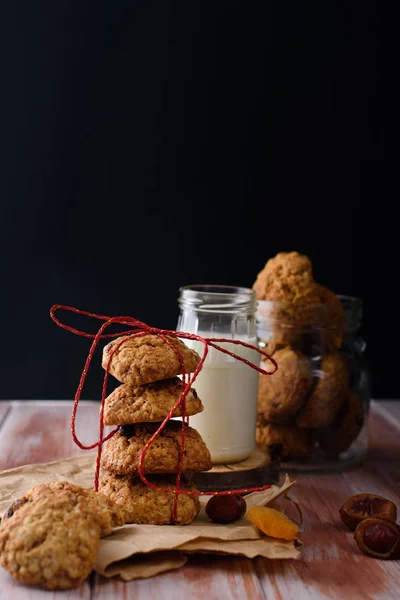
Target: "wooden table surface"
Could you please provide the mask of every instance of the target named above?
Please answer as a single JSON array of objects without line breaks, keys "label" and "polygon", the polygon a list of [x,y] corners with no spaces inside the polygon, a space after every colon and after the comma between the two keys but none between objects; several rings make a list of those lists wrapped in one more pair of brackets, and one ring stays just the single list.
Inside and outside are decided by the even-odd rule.
[{"label": "wooden table surface", "polygon": [[[226,557],[191,557],[186,565],[180,569],[148,579],[125,583],[118,580],[106,579],[95,574],[78,589],[67,592],[48,592],[19,585],[0,567],[0,600],[41,599],[130,599],[141,600],[149,598],[160,600],[185,598],[214,600],[322,600],[326,599],[355,600],[398,600],[400,596],[400,561],[377,560],[362,554],[355,543],[351,532],[342,525],[337,510],[350,495],[363,492],[375,492],[395,502],[400,509],[400,401],[380,401],[372,403],[370,426],[370,446],[368,459],[362,467],[337,474],[291,475],[297,482],[290,495],[301,505],[304,519],[304,532],[299,535],[304,544],[300,560],[275,560]],[[0,470],[31,463],[51,461],[82,453],[71,440],[70,429],[71,401],[0,401]],[[93,441],[97,431],[99,404],[94,402],[82,402],[79,413],[78,434],[84,442]]]}]

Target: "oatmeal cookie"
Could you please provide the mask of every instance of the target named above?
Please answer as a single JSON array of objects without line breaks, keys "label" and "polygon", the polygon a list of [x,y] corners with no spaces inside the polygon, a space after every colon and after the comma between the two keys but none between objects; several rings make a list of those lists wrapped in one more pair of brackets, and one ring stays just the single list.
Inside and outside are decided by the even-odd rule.
[{"label": "oatmeal cookie", "polygon": [[[139,477],[130,477],[115,475],[108,473],[101,479],[99,487],[100,491],[108,496],[124,510],[127,523],[166,525],[171,523],[174,499],[174,494],[166,492],[160,492],[145,485]],[[195,520],[200,510],[200,504],[197,496],[182,495],[178,496],[176,524],[181,525],[189,524]],[[149,476],[149,482],[166,489],[175,489],[175,477],[159,476]],[[195,486],[182,482],[182,490],[195,490]]]},{"label": "oatmeal cookie", "polygon": [[331,454],[337,454],[346,451],[356,439],[360,433],[364,423],[364,409],[362,401],[359,395],[353,391],[349,391],[343,405],[333,423],[325,429],[318,431],[318,439],[321,449]]},{"label": "oatmeal cookie", "polygon": [[[278,365],[277,371],[271,375],[260,375],[259,381],[258,402],[258,412],[262,414],[267,421],[279,422],[286,421],[297,414],[304,402],[311,388],[313,381],[313,377],[308,359],[302,354],[289,347],[286,347],[275,352],[273,356]],[[268,369],[268,363],[263,366]]]},{"label": "oatmeal cookie", "polygon": [[[112,473],[123,475],[138,475],[139,458],[144,447],[158,428],[160,423],[154,424],[149,423],[123,426],[105,445],[102,456],[102,468]],[[167,424],[159,435],[148,448],[144,461],[144,473],[174,473],[178,472],[181,440],[181,422],[172,421]],[[206,471],[212,468],[210,453],[197,430],[185,425],[185,445],[183,459],[183,471]]]},{"label": "oatmeal cookie", "polygon": [[258,300],[273,300],[278,301],[283,300],[291,304],[295,303],[299,300],[310,295],[314,281],[312,271],[312,263],[308,257],[297,252],[281,252],[274,257],[268,260],[264,267],[258,274],[255,282],[253,285]]},{"label": "oatmeal cookie", "polygon": [[297,418],[297,423],[299,427],[313,428],[320,428],[328,426],[334,420],[345,400],[347,394],[349,383],[349,372],[346,360],[342,354],[336,352],[325,355],[322,360],[318,379],[312,392],[308,398],[306,403]]},{"label": "oatmeal cookie", "polygon": [[311,260],[306,256],[295,252],[282,252],[269,260],[263,269],[258,275],[253,287],[259,301],[258,314],[261,320],[267,321],[271,330],[271,337],[268,342],[278,344],[290,344],[309,333],[310,328],[319,329],[323,337],[322,341],[327,349],[339,348],[343,340],[345,323],[345,313],[340,299],[327,288],[316,282],[313,277]]},{"label": "oatmeal cookie", "polygon": [[[178,357],[172,348],[159,336],[151,334],[135,337],[128,336],[117,338],[103,348],[102,366],[106,369],[112,350],[124,340],[122,344],[112,356],[109,371],[116,379],[123,383],[129,383],[135,386],[139,386],[153,382],[174,377],[182,373],[182,368]],[[190,349],[179,339],[167,336],[168,341],[180,352],[183,359],[186,373],[193,373],[200,361],[200,357],[194,350]]]},{"label": "oatmeal cookie", "polygon": [[26,585],[38,586],[49,590],[74,588],[80,585],[93,569],[100,543],[100,526],[94,514],[85,508],[82,497],[71,501],[71,494],[60,493],[44,496],[33,502],[28,501],[21,505],[0,527],[0,563],[14,578]]},{"label": "oatmeal cookie", "polygon": [[257,422],[256,439],[258,446],[265,448],[271,445],[276,444],[282,445],[282,458],[289,458],[306,456],[310,450],[310,441],[308,431],[291,424],[284,424],[270,423],[259,417]]},{"label": "oatmeal cookie", "polygon": [[124,518],[123,513],[120,508],[107,497],[93,489],[84,488],[66,481],[57,481],[49,483],[41,484],[36,485],[21,498],[18,499],[11,505],[3,516],[2,523],[11,518],[20,508],[28,503],[34,503],[48,497],[52,497],[55,504],[59,498],[62,503],[68,501],[71,505],[80,505],[87,512],[93,516],[100,527],[100,533],[101,537],[109,535],[114,527],[120,526],[124,524]]},{"label": "oatmeal cookie", "polygon": [[[135,386],[131,384],[124,384],[115,389],[105,400],[104,411],[104,425],[115,425],[145,422],[160,422],[164,420],[169,412],[179,399],[183,389],[183,384],[179,377],[171,378],[140,386]],[[203,411],[203,405],[195,390],[192,388],[186,397],[186,414],[190,416]],[[182,405],[174,411],[173,416],[177,417],[182,415]]]}]

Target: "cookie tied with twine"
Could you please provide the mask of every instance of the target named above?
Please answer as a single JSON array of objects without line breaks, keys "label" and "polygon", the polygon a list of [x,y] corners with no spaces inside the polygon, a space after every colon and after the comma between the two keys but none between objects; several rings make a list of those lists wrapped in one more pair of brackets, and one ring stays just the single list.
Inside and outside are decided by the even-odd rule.
[{"label": "cookie tied with twine", "polygon": [[[153,336],[159,345],[160,341],[171,350],[172,361],[178,369],[176,374],[181,374],[183,387],[178,399],[158,428],[144,446],[139,459],[138,472],[142,483],[156,491],[174,494],[173,522],[176,518],[177,502],[179,494],[190,495],[219,495],[242,494],[264,490],[270,487],[269,485],[253,488],[224,491],[204,491],[183,489],[181,485],[187,416],[186,405],[186,398],[205,362],[209,346],[240,361],[264,375],[272,375],[278,368],[276,361],[268,354],[256,346],[238,340],[222,338],[206,338],[190,333],[156,328],[129,316],[120,316],[110,317],[81,310],[68,306],[56,304],[50,308],[50,317],[60,327],[77,335],[92,339],[92,343],[83,369],[75,395],[71,419],[71,430],[74,443],[84,450],[97,449],[97,455],[94,482],[94,487],[98,491],[102,450],[103,444],[120,429],[115,429],[104,437],[104,405],[107,394],[107,385],[113,359],[120,352],[124,355],[124,345],[140,345],[140,338]],[[107,348],[107,352],[103,354],[103,366],[105,370],[99,415],[99,440],[90,445],[84,445],[77,437],[75,427],[76,416],[85,381],[95,351],[100,340],[115,338]],[[178,472],[174,489],[160,487],[148,480],[144,472],[144,462],[147,451],[179,408],[182,416]],[[55,314],[60,310],[71,312],[103,322],[95,335],[76,329],[62,322]],[[273,370],[268,372],[248,360],[220,346],[220,341],[242,346],[256,351],[273,364]],[[180,340],[195,340],[203,344],[203,354],[195,367],[192,351]],[[114,324],[129,328],[117,333],[105,333],[106,329]],[[188,372],[186,368],[193,369],[193,373]]]}]

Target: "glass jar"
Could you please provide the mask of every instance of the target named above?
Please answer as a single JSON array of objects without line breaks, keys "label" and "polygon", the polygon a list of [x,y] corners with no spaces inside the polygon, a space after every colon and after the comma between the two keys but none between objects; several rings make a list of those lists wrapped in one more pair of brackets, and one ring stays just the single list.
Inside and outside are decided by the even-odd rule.
[{"label": "glass jar", "polygon": [[360,464],[366,458],[368,443],[368,417],[370,402],[370,387],[368,370],[364,358],[366,343],[361,334],[363,303],[360,298],[339,296],[345,315],[344,325],[327,326],[324,317],[325,305],[310,305],[289,311],[277,302],[259,300],[257,311],[257,329],[260,348],[271,354],[278,364],[278,369],[272,376],[260,375],[259,384],[257,431],[257,442],[260,447],[272,443],[282,443],[282,468],[297,471],[339,470]]},{"label": "glass jar", "polygon": [[[259,373],[244,363],[209,346],[207,358],[194,384],[196,390],[204,406],[203,412],[190,417],[190,424],[199,431],[210,451],[213,464],[228,464],[244,460],[249,456],[256,446],[255,434],[256,430],[257,404]],[[208,285],[195,285],[180,288],[179,304],[180,314],[176,330],[193,333],[205,338],[222,338],[239,340],[257,347],[256,314],[257,301],[253,290],[240,287]],[[248,360],[259,367],[261,355],[255,350],[227,342],[218,343],[220,346]],[[186,344],[197,351],[202,357],[204,345],[199,341],[185,340]]]}]

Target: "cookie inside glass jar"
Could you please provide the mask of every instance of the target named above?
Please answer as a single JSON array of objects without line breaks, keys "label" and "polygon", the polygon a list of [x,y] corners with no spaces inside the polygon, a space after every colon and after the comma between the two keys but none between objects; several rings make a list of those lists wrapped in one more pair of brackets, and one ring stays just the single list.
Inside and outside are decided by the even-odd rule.
[{"label": "cookie inside glass jar", "polygon": [[315,470],[337,469],[358,464],[364,460],[367,449],[368,408],[370,400],[368,371],[363,361],[364,341],[360,335],[362,316],[362,303],[360,299],[336,294],[315,279],[310,258],[297,252],[281,252],[269,260],[258,274],[253,286],[258,299],[257,328],[260,348],[271,354],[278,363],[278,371],[268,380],[260,374],[259,386],[257,442],[261,447],[272,439],[279,439],[283,445],[283,455],[288,469]]}]

